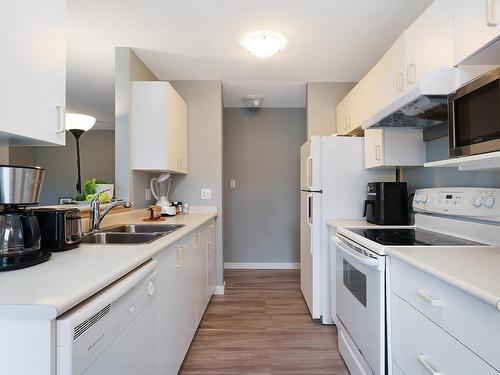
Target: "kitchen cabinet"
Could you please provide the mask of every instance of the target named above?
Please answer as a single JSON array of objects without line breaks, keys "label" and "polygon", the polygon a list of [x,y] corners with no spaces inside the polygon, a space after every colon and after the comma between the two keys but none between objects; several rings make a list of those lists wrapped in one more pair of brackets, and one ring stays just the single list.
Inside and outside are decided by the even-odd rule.
[{"label": "kitchen cabinet", "polygon": [[187,104],[168,82],[154,81],[134,81],[131,85],[131,150],[132,169],[183,174],[188,174],[188,125]]},{"label": "kitchen cabinet", "polygon": [[0,97],[0,112],[2,116],[2,124],[0,130],[0,144],[47,145],[65,145],[64,120],[66,69],[65,28],[65,0],[25,0],[23,1],[3,1],[0,5],[3,32],[1,33],[0,42],[3,57],[0,66],[0,79],[2,86]]},{"label": "kitchen cabinet", "polygon": [[158,300],[158,325],[157,340],[160,353],[165,353],[158,358],[158,373],[171,374],[177,373],[182,363],[210,299],[212,293],[207,294],[209,280],[215,280],[215,266],[209,263],[210,256],[209,251],[213,238],[215,225],[213,221],[158,254],[155,258],[158,262],[157,296]]},{"label": "kitchen cabinet", "polygon": [[411,24],[405,32],[406,64],[406,87],[410,88],[419,82],[425,77],[440,68],[453,67],[453,13],[452,0],[435,0],[415,22]]},{"label": "kitchen cabinet", "polygon": [[[453,0],[453,22],[454,32],[453,41],[454,55],[454,64],[458,65],[500,37],[500,0]],[[498,59],[494,62],[484,61],[475,61],[474,64],[483,64],[498,63]],[[497,51],[496,56],[499,56]]]},{"label": "kitchen cabinet", "polygon": [[422,129],[415,129],[395,128],[391,129],[385,128],[383,129],[366,129],[364,138],[365,144],[365,168],[401,167],[406,166],[420,166],[424,164],[426,160],[426,148],[423,139],[423,134]]},{"label": "kitchen cabinet", "polygon": [[392,343],[390,347],[392,360],[407,374],[419,373],[425,369],[432,368],[437,372],[459,374],[497,374],[500,367],[500,360],[498,353],[500,338],[496,333],[500,328],[500,319],[497,308],[464,292],[408,263],[391,256],[389,264],[390,284],[390,319]]}]

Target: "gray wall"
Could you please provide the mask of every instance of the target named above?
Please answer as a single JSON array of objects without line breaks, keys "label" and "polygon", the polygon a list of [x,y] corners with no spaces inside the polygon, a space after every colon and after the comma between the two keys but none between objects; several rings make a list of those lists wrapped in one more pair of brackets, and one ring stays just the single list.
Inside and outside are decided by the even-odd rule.
[{"label": "gray wall", "polygon": [[308,138],[314,135],[330,135],[336,132],[336,106],[355,85],[357,83],[345,82],[311,82],[307,84],[306,104],[307,108],[307,134]]},{"label": "gray wall", "polygon": [[[418,188],[431,187],[500,187],[500,171],[458,171],[457,167],[447,168],[428,168],[421,167],[417,168],[405,168],[403,172],[403,178],[408,184],[410,192]],[[446,159],[448,158],[448,138],[444,137],[426,143],[427,153],[427,161],[432,161]]]},{"label": "gray wall", "polygon": [[135,208],[143,208],[153,203],[153,200],[145,200],[145,191],[149,186],[151,178],[155,176],[155,174],[139,171],[131,171],[129,159],[130,149],[129,128],[130,94],[130,83],[135,80],[152,81],[158,80],[156,76],[152,73],[131,49],[127,47],[115,47],[115,137],[116,141],[115,158],[115,166],[116,194],[117,198],[131,200],[134,204]]},{"label": "gray wall", "polygon": [[[299,262],[299,224],[300,146],[306,141],[306,110],[301,108],[265,108],[252,113],[245,109],[227,108],[224,111],[224,206],[225,210],[224,231],[224,262],[235,262],[263,263],[272,262]],[[230,179],[235,179],[237,183],[236,189],[230,189]]]},{"label": "gray wall", "polygon": [[[36,165],[46,168],[46,175],[40,200],[40,204],[53,204],[58,203],[60,197],[74,197],[76,193],[75,185],[77,177],[76,162],[76,144],[73,136],[66,134],[66,146],[46,146],[32,147],[16,146],[10,147],[9,158],[10,164],[21,165]],[[82,182],[90,178],[97,178],[114,184],[114,167],[115,163],[114,156],[114,131],[104,130],[106,131],[90,131],[82,135],[80,139]]]},{"label": "gray wall", "polygon": [[[211,206],[217,206],[218,213],[216,233],[217,285],[223,285],[223,261],[222,224],[224,219],[222,209],[223,205],[222,194],[222,83],[218,81],[169,81],[187,103],[188,111],[188,138],[189,170],[187,176],[177,175],[173,177],[172,189],[169,197],[171,201],[178,201],[187,202],[192,205]],[[212,188],[212,200],[201,200],[200,194],[201,188]]]}]

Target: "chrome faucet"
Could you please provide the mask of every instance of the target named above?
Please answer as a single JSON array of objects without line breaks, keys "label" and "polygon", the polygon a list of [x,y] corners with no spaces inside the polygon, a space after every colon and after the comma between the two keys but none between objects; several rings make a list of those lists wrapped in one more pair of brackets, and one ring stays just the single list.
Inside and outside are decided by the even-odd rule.
[{"label": "chrome faucet", "polygon": [[95,195],[90,204],[90,210],[91,208],[90,217],[90,221],[89,232],[91,233],[99,230],[100,224],[109,211],[114,208],[120,206],[127,208],[132,207],[132,203],[124,200],[120,200],[110,203],[101,213],[100,208],[100,203],[99,198],[102,193],[109,191],[110,190],[105,190]]}]

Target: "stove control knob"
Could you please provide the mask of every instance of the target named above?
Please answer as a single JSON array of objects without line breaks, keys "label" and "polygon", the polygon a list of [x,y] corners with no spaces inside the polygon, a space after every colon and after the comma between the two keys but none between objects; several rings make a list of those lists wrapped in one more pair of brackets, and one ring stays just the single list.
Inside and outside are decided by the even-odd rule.
[{"label": "stove control knob", "polygon": [[478,196],[474,197],[472,203],[474,207],[478,208],[482,205],[483,201],[483,197],[480,195],[476,195]]},{"label": "stove control knob", "polygon": [[492,208],[495,204],[495,198],[492,196],[488,197],[483,203],[483,205],[487,208]]},{"label": "stove control knob", "polygon": [[426,193],[423,193],[421,197],[421,199],[422,203],[426,203],[428,199],[428,197]]},{"label": "stove control knob", "polygon": [[414,196],[414,200],[417,204],[420,203],[421,199],[420,193],[416,193],[415,198]]}]

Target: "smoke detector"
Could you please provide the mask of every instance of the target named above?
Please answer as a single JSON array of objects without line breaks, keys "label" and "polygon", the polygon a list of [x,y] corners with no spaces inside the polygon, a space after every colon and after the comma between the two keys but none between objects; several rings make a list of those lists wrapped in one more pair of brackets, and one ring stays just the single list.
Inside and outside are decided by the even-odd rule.
[{"label": "smoke detector", "polygon": [[262,96],[258,95],[247,95],[243,97],[243,101],[248,108],[259,108],[261,105],[264,98]]}]

